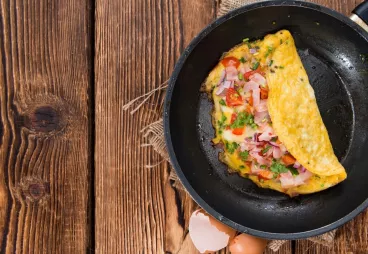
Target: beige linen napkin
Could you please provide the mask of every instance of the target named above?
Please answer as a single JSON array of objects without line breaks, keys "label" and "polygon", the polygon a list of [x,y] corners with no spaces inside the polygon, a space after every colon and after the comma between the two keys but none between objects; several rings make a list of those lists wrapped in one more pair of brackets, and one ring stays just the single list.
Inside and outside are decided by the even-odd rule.
[{"label": "beige linen napkin", "polygon": [[[163,124],[163,120],[159,119],[158,121],[152,123],[140,131],[147,142],[142,146],[152,146],[154,150],[160,154],[163,158],[165,160],[169,162],[169,157],[165,145]],[[151,96],[157,92],[163,91],[167,86],[167,81],[166,81],[155,89],[129,102],[123,106],[123,110],[131,109],[131,114],[134,114]],[[250,3],[259,2],[259,0],[222,0],[219,6],[217,17],[221,16],[232,10],[242,6]],[[328,247],[332,245],[335,237],[336,230],[332,231],[319,236],[308,238],[312,242],[321,244]],[[274,240],[269,242],[268,248],[276,252],[281,246],[287,242],[287,240]],[[171,169],[170,174],[170,178],[174,183],[173,185],[175,188],[184,189],[179,180],[173,169]],[[146,167],[153,167],[158,165],[146,165]],[[141,101],[137,106],[136,104],[140,99]]]}]

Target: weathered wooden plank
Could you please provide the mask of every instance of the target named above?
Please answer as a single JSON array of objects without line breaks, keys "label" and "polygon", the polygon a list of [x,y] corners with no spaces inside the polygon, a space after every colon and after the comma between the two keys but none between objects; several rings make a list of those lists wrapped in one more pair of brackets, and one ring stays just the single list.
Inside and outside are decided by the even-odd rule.
[{"label": "weathered wooden plank", "polygon": [[196,206],[188,195],[173,188],[168,178],[169,169],[166,163],[147,169],[145,165],[154,164],[162,160],[152,149],[139,147],[143,142],[139,132],[141,128],[161,117],[159,102],[163,97],[158,94],[149,100],[144,109],[132,116],[122,111],[122,105],[132,99],[151,90],[169,78],[174,65],[184,47],[192,38],[199,31],[214,18],[214,4],[213,0],[194,1],[172,0],[168,1],[134,0],[123,1],[113,0],[108,3],[98,0],[96,6],[96,156],[96,252],[101,253],[172,253],[193,253],[194,249],[187,235],[188,217]]},{"label": "weathered wooden plank", "polygon": [[88,216],[88,204],[90,200],[90,162],[89,109],[88,94],[91,73],[90,22],[90,2],[85,0],[62,0],[58,1],[38,0],[0,0],[0,188],[0,253],[86,253],[89,247],[90,226]]}]

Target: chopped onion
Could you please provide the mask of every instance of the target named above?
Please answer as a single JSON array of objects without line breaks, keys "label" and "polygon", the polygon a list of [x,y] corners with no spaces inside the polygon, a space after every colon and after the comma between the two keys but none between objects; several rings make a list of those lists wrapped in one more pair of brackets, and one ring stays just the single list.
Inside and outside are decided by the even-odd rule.
[{"label": "chopped onion", "polygon": [[295,182],[293,177],[290,171],[286,172],[288,173],[282,173],[280,174],[280,178],[281,186],[284,188],[290,188],[295,186]]},{"label": "chopped onion", "polygon": [[223,82],[225,78],[225,74],[226,74],[224,69],[221,73],[219,81],[217,84],[218,87],[222,82]]},{"label": "chopped onion", "polygon": [[252,54],[254,54],[258,51],[254,48],[252,48],[248,51]]}]

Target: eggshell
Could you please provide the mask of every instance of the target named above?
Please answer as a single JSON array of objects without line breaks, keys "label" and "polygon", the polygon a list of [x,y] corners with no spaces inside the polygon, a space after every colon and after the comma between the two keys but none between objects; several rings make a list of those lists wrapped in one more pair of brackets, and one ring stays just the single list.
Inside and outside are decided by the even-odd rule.
[{"label": "eggshell", "polygon": [[194,211],[191,217],[189,223],[189,234],[191,238],[193,243],[200,253],[212,253],[226,247],[236,234],[235,230],[223,224],[212,217],[205,212],[201,209]]},{"label": "eggshell", "polygon": [[229,246],[229,249],[232,254],[262,254],[264,251],[267,245],[267,240],[259,238],[249,235],[243,233],[235,237],[231,242]]}]

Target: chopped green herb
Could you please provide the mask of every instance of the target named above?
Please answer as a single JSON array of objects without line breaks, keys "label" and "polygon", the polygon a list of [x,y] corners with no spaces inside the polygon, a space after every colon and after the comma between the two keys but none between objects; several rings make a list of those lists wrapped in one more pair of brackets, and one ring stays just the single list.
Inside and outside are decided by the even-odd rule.
[{"label": "chopped green herb", "polygon": [[244,40],[243,38],[243,42],[248,42],[249,40],[249,38],[245,38]]},{"label": "chopped green herb", "polygon": [[225,144],[226,150],[231,154],[233,154],[236,149],[237,149],[239,145],[235,142],[229,143],[226,141]]},{"label": "chopped green herb", "polygon": [[269,66],[272,66],[273,62],[275,61],[271,60],[269,64]]},{"label": "chopped green herb", "polygon": [[242,57],[238,60],[242,63],[245,63],[246,61],[244,57]]},{"label": "chopped green herb", "polygon": [[220,129],[220,130],[224,128],[225,126],[225,122],[227,119],[228,118],[224,115],[223,114],[221,120],[218,120],[218,125]]},{"label": "chopped green herb", "polygon": [[277,141],[277,137],[273,137],[271,140],[272,142],[276,142]]},{"label": "chopped green herb", "polygon": [[224,132],[221,130],[218,131],[220,135],[221,134]]},{"label": "chopped green herb", "polygon": [[235,120],[230,126],[233,129],[244,127],[246,125],[252,125],[250,124],[254,123],[254,119],[253,115],[245,113],[246,112],[240,112],[237,116]]},{"label": "chopped green herb", "polygon": [[280,38],[280,44],[284,43],[283,42],[282,38],[281,40]]},{"label": "chopped green herb", "polygon": [[221,105],[226,106],[226,104],[225,100],[221,99],[219,102]]},{"label": "chopped green herb", "polygon": [[284,66],[279,66],[280,69],[284,69]]},{"label": "chopped green herb", "polygon": [[252,67],[252,70],[255,70],[259,67],[260,63],[259,62],[255,62]]},{"label": "chopped green herb", "polygon": [[249,126],[251,126],[251,128],[255,129],[259,126],[257,124],[253,123]]},{"label": "chopped green herb", "polygon": [[299,175],[299,173],[297,169],[290,167],[289,169],[293,176],[294,175]]},{"label": "chopped green herb", "polygon": [[264,154],[268,152],[271,147],[272,146],[268,146],[262,150],[262,154]]},{"label": "chopped green herb", "polygon": [[316,175],[314,176],[319,179],[320,179],[320,176]]},{"label": "chopped green herb", "polygon": [[324,184],[321,184],[322,189],[324,186]]},{"label": "chopped green herb", "polygon": [[241,160],[246,161],[249,155],[249,152],[247,151],[241,151],[243,152],[239,152],[239,157],[240,155]]},{"label": "chopped green herb", "polygon": [[213,84],[212,89],[215,89],[216,87],[216,85],[214,85]]},{"label": "chopped green herb", "polygon": [[239,72],[238,77],[239,80],[243,80],[244,78],[243,74]]},{"label": "chopped green herb", "polygon": [[277,174],[284,173],[288,172],[289,170],[286,166],[276,161],[274,161],[271,166],[270,169],[273,172]]},{"label": "chopped green herb", "polygon": [[268,167],[265,165],[261,165],[260,168],[265,169]]},{"label": "chopped green herb", "polygon": [[244,169],[246,167],[244,165],[240,165],[239,167],[240,169]]},{"label": "chopped green herb", "polygon": [[274,49],[273,47],[269,46],[268,45],[267,50],[265,54],[265,57],[267,57],[271,54]]}]

